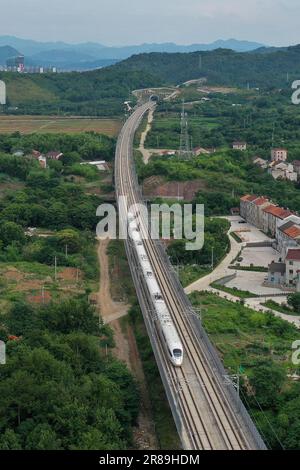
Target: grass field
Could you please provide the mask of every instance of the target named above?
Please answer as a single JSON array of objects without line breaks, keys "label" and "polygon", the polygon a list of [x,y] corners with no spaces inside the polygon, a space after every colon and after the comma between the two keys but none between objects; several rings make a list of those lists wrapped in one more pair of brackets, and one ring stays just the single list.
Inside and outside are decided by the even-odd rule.
[{"label": "grass field", "polygon": [[18,131],[23,134],[38,133],[75,133],[93,131],[113,137],[117,136],[123,123],[117,119],[78,118],[45,116],[0,116],[0,134],[8,134]]}]

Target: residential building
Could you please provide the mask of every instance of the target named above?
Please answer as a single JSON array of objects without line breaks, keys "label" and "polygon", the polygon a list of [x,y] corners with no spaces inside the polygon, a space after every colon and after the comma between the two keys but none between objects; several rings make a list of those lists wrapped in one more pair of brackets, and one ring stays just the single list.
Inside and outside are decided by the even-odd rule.
[{"label": "residential building", "polygon": [[36,159],[37,159],[42,155],[39,151],[35,150],[32,150],[31,154],[30,156]]},{"label": "residential building", "polygon": [[231,215],[235,216],[239,216],[240,214],[240,208],[238,207],[233,207],[232,209],[231,207],[230,213],[231,211]]},{"label": "residential building", "polygon": [[38,159],[39,163],[42,169],[43,167],[44,169],[47,168],[47,160],[45,156],[41,155]]},{"label": "residential building", "polygon": [[271,150],[271,160],[274,161],[286,161],[288,156],[288,152],[287,149],[281,148],[275,148]]},{"label": "residential building", "polygon": [[294,171],[298,174],[296,175],[300,176],[300,160],[296,160],[292,162],[294,169]]},{"label": "residential building", "polygon": [[283,179],[291,181],[297,181],[298,177],[297,173],[294,170],[294,168],[292,164],[281,162],[273,161],[269,166],[268,173],[271,174],[274,179]]},{"label": "residential building", "polygon": [[100,171],[108,171],[109,169],[109,167],[105,160],[101,161],[95,161],[83,162],[79,164],[82,165],[89,165],[94,166]]},{"label": "residential building", "polygon": [[292,248],[289,248],[287,253],[285,263],[286,261],[286,283],[287,285],[296,287],[298,280],[300,269],[300,248],[296,249]]},{"label": "residential building", "polygon": [[233,141],[232,147],[234,150],[238,150],[243,151],[247,150],[247,143],[245,142],[235,141],[234,143]]},{"label": "residential building", "polygon": [[51,160],[59,160],[63,155],[63,153],[58,151],[51,151],[46,154],[46,158],[50,159]]},{"label": "residential building", "polygon": [[300,243],[300,218],[296,215],[292,215],[288,217],[283,221],[278,224],[276,232],[277,248],[284,258],[286,256],[287,248],[292,247],[297,247]]},{"label": "residential building", "polygon": [[240,214],[247,222],[249,218],[250,208],[250,203],[259,197],[255,195],[249,195],[249,194],[242,197],[241,196],[240,203]]},{"label": "residential building", "polygon": [[258,166],[263,169],[267,169],[268,167],[268,161],[263,159],[259,157],[255,157],[253,161],[253,163],[257,166]]},{"label": "residential building", "polygon": [[268,283],[273,285],[276,286],[282,286],[285,284],[286,272],[286,264],[284,263],[273,262],[269,265],[268,270]]},{"label": "residential building", "polygon": [[195,148],[194,148],[193,152],[195,156],[200,156],[198,155],[204,154],[208,155],[211,153],[206,149],[201,147],[197,147]]},{"label": "residential building", "polygon": [[288,216],[294,215],[290,211],[279,207],[274,205],[275,204],[271,204],[262,210],[263,214],[263,231],[269,234],[273,237],[275,237],[277,228],[281,221],[285,220]]},{"label": "residential building", "polygon": [[267,198],[263,197],[259,197],[250,203],[250,223],[251,223],[255,226],[261,229],[263,228],[263,209],[264,209],[270,205],[270,201]]}]

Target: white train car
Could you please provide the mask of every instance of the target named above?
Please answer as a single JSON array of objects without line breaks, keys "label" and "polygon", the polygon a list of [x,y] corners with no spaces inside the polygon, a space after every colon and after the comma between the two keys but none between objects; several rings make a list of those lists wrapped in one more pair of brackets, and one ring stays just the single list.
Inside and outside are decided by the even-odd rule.
[{"label": "white train car", "polygon": [[177,332],[164,300],[156,279],[150,262],[147,255],[141,235],[139,231],[138,225],[132,214],[128,214],[129,225],[128,230],[130,236],[134,244],[137,255],[146,284],[151,297],[155,312],[155,320],[157,320],[158,330],[169,359],[173,364],[178,367],[182,365],[183,359],[183,348]]}]

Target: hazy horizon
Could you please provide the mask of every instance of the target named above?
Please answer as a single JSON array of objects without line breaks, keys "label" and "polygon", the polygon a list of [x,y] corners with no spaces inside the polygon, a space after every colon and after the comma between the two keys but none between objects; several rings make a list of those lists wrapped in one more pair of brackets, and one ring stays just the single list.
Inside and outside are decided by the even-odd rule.
[{"label": "hazy horizon", "polygon": [[[210,0],[209,3],[203,0],[185,0],[185,2],[177,2],[173,0],[152,0],[151,2],[143,0],[131,0],[130,7],[120,0],[87,0],[83,3],[79,0],[52,0],[51,4],[46,0],[12,0],[8,3],[1,0],[1,15],[4,20],[1,29],[1,35],[8,35],[45,42],[60,41],[71,43],[88,42],[95,42],[110,46],[123,46],[135,44],[172,42],[184,45],[195,43],[210,43],[216,40],[232,38],[263,43],[268,45],[281,46],[300,43],[298,27],[300,15],[300,2],[296,0],[254,0],[247,2],[247,8],[238,0]],[[23,12],[18,16],[18,11]]]}]

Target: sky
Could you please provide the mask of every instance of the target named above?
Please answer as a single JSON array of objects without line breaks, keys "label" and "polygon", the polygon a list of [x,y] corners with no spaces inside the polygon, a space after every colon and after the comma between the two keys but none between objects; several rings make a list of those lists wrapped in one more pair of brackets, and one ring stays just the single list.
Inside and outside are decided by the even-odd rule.
[{"label": "sky", "polygon": [[109,45],[117,45],[140,44],[146,42],[175,42],[179,44],[206,43],[219,39],[235,38],[255,41],[270,45],[287,45],[300,43],[300,4],[299,0],[175,0],[8,0],[0,0],[1,35],[12,35],[24,38],[46,41],[64,41],[73,43],[91,41]]}]

